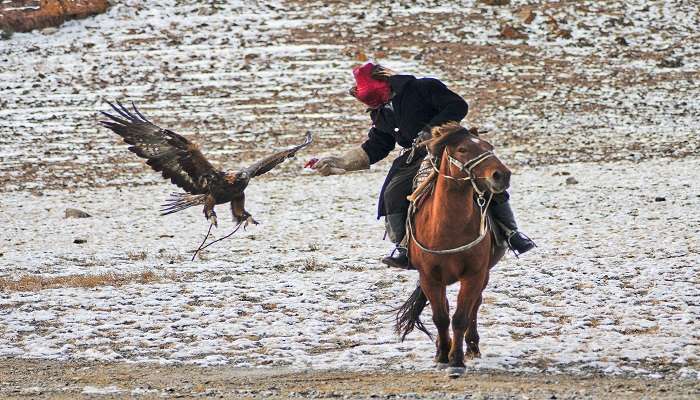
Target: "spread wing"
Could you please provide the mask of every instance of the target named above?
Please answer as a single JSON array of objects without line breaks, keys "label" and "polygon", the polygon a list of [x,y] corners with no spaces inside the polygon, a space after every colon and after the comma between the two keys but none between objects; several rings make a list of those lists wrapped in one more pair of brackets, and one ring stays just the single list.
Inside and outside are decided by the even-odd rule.
[{"label": "spread wing", "polygon": [[146,163],[154,170],[162,173],[162,176],[191,194],[203,194],[208,193],[209,183],[219,177],[218,173],[201,152],[197,144],[174,132],[161,128],[147,120],[132,103],[133,113],[117,101],[116,105],[107,102],[118,115],[113,115],[106,112],[100,112],[111,120],[99,122],[122,137],[127,144],[132,145],[127,149],[141,157],[147,159]]},{"label": "spread wing", "polygon": [[285,150],[273,154],[259,161],[244,170],[249,174],[250,178],[261,175],[268,172],[287,159],[295,156],[297,152],[312,143],[312,136],[310,131],[307,131],[304,142],[301,144]]}]

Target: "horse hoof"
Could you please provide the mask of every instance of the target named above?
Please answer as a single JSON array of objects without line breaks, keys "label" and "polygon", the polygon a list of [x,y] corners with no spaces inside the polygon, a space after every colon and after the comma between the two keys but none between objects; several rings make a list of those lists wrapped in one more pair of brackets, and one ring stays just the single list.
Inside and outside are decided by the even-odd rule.
[{"label": "horse hoof", "polygon": [[448,368],[448,364],[446,363],[442,363],[438,362],[437,364],[436,362],[436,368],[439,372],[440,371],[444,370]]},{"label": "horse hoof", "polygon": [[447,373],[448,377],[453,378],[457,378],[461,376],[465,373],[466,369],[465,367],[450,367],[447,369]]}]

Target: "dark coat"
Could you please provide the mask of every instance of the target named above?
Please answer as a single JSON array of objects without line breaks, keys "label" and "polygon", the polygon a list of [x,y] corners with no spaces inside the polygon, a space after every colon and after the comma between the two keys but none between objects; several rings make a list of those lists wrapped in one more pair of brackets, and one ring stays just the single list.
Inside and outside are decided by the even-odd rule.
[{"label": "dark coat", "polygon": [[[396,143],[405,148],[410,148],[414,140],[420,132],[442,124],[449,121],[460,121],[467,115],[468,105],[464,99],[450,90],[439,80],[432,78],[422,78],[418,79],[410,75],[396,75],[388,78],[394,95],[389,103],[370,112],[373,124],[368,134],[368,138],[362,145],[369,158],[371,165],[385,158],[395,147]],[[378,206],[379,216],[385,216],[384,203],[384,191],[388,183],[401,165],[406,163],[408,152],[394,160],[381,192]],[[413,158],[412,162],[421,162],[425,153],[424,151]]]}]

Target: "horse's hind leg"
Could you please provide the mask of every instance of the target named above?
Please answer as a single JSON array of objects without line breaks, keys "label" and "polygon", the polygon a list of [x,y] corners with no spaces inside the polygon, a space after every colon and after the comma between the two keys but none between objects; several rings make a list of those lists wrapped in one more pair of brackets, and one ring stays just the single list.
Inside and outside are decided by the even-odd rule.
[{"label": "horse's hind leg", "polygon": [[482,274],[461,280],[456,309],[452,319],[453,337],[454,338],[449,355],[449,364],[448,373],[450,377],[456,377],[462,375],[465,371],[463,343],[465,343],[465,335],[468,327],[476,324],[476,314],[472,312],[480,298],[484,280]]},{"label": "horse's hind leg", "polygon": [[432,310],[433,321],[438,331],[437,348],[437,353],[435,359],[438,369],[442,369],[446,367],[448,362],[448,356],[451,344],[449,333],[449,326],[450,322],[449,313],[449,308],[446,295],[446,287],[440,284],[435,283],[421,277],[421,288],[428,299]]}]

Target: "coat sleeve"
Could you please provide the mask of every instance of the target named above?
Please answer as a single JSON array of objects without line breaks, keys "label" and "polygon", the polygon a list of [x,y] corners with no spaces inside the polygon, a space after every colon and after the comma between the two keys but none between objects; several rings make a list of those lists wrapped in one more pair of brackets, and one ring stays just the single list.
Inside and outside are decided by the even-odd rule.
[{"label": "coat sleeve", "polygon": [[436,79],[430,78],[426,78],[417,80],[418,88],[424,100],[428,102],[437,110],[437,114],[426,124],[431,128],[442,124],[449,121],[455,121],[460,122],[468,114],[468,105],[463,98],[446,87],[443,83]]},{"label": "coat sleeve", "polygon": [[395,139],[391,134],[381,131],[375,127],[374,127],[369,130],[367,139],[361,146],[368,156],[370,164],[373,164],[385,158],[395,147]]}]

